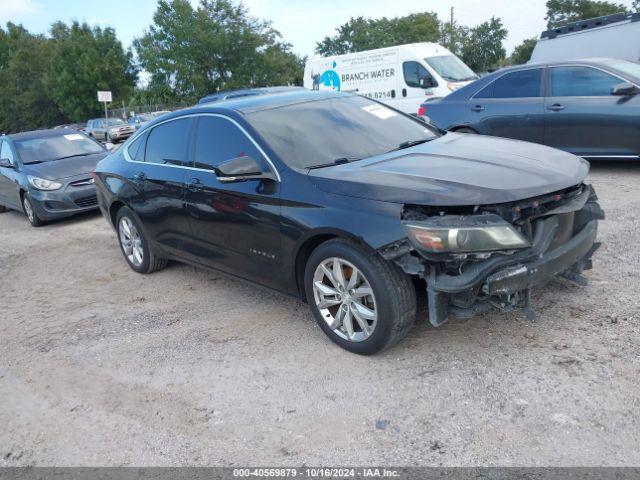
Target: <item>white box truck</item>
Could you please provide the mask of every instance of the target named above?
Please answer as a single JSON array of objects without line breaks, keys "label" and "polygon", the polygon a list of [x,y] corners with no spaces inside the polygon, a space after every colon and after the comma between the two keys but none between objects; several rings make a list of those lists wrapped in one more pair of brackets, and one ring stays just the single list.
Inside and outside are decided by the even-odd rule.
[{"label": "white box truck", "polygon": [[530,63],[535,63],[599,57],[623,59],[636,62],[640,62],[640,13],[626,15],[622,13],[575,22],[543,32],[533,51]]},{"label": "white box truck", "polygon": [[442,97],[478,78],[476,74],[456,56],[444,47],[434,43],[416,43],[349,54],[326,57],[312,57],[306,61],[304,76],[304,87],[309,89],[354,92],[382,102],[407,113],[416,115],[419,107],[426,99]]}]

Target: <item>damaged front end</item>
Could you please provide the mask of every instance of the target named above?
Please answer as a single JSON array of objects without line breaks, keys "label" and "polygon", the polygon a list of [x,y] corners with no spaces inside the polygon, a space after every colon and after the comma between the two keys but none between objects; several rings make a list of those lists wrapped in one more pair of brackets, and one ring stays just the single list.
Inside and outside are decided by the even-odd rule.
[{"label": "damaged front end", "polygon": [[385,259],[392,260],[407,273],[421,277],[426,283],[430,322],[436,327],[444,323],[450,318],[465,319],[496,307],[506,311],[521,307],[530,319],[534,317],[529,305],[531,289],[559,275],[580,284],[586,283],[581,272],[591,268],[591,257],[600,244],[596,242],[597,220],[605,218],[591,185],[581,185],[551,194],[508,204],[461,207],[430,207],[415,205],[405,205],[402,219],[408,234],[407,238],[381,249],[380,253]]}]

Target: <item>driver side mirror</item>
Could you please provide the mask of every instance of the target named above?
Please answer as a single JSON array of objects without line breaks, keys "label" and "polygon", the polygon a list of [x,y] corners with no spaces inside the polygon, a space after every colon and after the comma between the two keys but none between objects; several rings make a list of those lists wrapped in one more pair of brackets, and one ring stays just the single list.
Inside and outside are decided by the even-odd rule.
[{"label": "driver side mirror", "polygon": [[275,180],[274,174],[270,170],[265,171],[255,158],[245,155],[222,162],[216,169],[216,174],[219,180],[226,183],[257,179],[268,179]]},{"label": "driver side mirror", "polygon": [[614,86],[611,91],[611,95],[618,96],[632,96],[636,95],[640,92],[640,88],[629,82],[624,82]]},{"label": "driver side mirror", "polygon": [[0,167],[9,168],[14,168],[14,166],[10,159],[8,158],[4,158],[0,159]]},{"label": "driver side mirror", "polygon": [[420,78],[420,82],[421,88],[431,88],[436,86],[435,82],[433,78],[429,76],[425,77]]}]

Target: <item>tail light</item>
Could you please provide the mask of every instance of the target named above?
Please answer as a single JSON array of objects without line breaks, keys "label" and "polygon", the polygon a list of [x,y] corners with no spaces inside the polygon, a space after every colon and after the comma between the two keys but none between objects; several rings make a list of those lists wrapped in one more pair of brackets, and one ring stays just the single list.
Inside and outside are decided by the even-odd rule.
[{"label": "tail light", "polygon": [[421,105],[418,109],[417,115],[420,116],[425,116],[426,114],[426,107],[422,106]]}]

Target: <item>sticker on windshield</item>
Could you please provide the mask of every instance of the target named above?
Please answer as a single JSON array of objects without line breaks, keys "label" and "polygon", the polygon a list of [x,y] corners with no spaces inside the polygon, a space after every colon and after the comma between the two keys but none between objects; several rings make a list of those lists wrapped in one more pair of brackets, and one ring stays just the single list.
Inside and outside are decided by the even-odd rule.
[{"label": "sticker on windshield", "polygon": [[397,113],[390,109],[382,105],[373,104],[375,105],[369,105],[361,108],[365,111],[381,119],[387,119],[392,117],[397,116]]},{"label": "sticker on windshield", "polygon": [[68,134],[63,136],[68,140],[74,141],[77,140],[83,140],[83,136],[80,134]]}]

